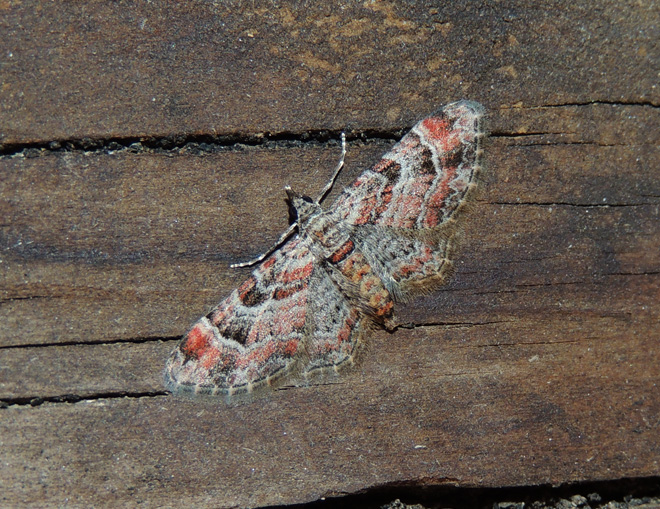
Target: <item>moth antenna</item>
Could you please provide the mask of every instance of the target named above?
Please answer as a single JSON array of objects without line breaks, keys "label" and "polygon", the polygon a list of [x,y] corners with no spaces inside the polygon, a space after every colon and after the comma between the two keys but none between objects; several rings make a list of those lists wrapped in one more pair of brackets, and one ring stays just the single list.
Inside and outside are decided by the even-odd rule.
[{"label": "moth antenna", "polygon": [[272,247],[262,254],[248,261],[232,264],[231,263],[230,268],[241,268],[255,265],[261,262],[275,251],[280,248],[291,235],[294,231],[298,224],[294,223],[289,226],[289,227],[279,238],[276,242]]},{"label": "moth antenna", "polygon": [[[272,247],[262,254],[248,261],[231,264],[229,268],[241,268],[255,265],[261,262],[276,250],[280,248],[291,235],[297,225],[294,222],[280,237]],[[331,190],[344,164],[346,152],[346,137],[345,132],[341,132],[341,137],[342,151],[339,162],[333,172],[333,175],[319,196],[315,201],[317,204],[321,202]]]},{"label": "moth antenna", "polygon": [[333,173],[333,175],[324,188],[316,200],[317,205],[322,202],[325,198],[332,188],[344,164],[346,152],[347,152],[346,145],[346,137],[345,132],[341,132],[341,138],[342,152],[338,163]]}]

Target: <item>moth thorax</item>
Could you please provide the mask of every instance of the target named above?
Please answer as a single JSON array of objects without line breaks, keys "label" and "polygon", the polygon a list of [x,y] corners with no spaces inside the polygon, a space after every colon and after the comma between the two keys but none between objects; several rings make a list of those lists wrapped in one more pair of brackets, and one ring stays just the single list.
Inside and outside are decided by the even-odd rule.
[{"label": "moth thorax", "polygon": [[338,223],[336,217],[327,213],[311,217],[305,230],[305,234],[314,241],[317,245],[322,246],[328,251],[328,255],[337,249],[349,239],[349,232]]}]

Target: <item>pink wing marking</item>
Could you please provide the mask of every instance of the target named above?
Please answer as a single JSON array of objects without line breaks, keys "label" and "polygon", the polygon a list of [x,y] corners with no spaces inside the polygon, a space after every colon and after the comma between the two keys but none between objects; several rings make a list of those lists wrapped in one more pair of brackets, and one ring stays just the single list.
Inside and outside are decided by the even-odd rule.
[{"label": "pink wing marking", "polygon": [[313,259],[307,245],[296,239],[289,243],[258,267],[246,281],[208,315],[199,320],[182,340],[169,359],[166,370],[168,385],[174,389],[231,393],[238,390],[250,390],[291,369],[296,362],[305,334],[309,290],[308,286],[313,266]]},{"label": "pink wing marking", "polygon": [[421,121],[371,169],[362,173],[353,185],[345,190],[332,207],[343,220],[355,225],[371,224],[410,229],[434,228],[446,221],[457,208],[474,177],[477,166],[477,142],[481,134],[479,122],[483,115],[481,106],[465,101],[461,101],[447,106],[433,115]]}]

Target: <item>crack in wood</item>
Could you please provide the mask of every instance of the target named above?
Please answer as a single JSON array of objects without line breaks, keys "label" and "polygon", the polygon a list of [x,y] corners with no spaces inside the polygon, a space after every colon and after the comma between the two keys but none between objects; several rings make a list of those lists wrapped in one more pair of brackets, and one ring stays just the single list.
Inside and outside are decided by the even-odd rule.
[{"label": "crack in wood", "polygon": [[46,403],[65,404],[73,404],[82,402],[99,400],[104,399],[115,399],[128,398],[132,399],[162,397],[171,395],[168,391],[156,391],[134,392],[118,391],[120,392],[109,392],[95,393],[84,395],[68,394],[53,396],[42,397],[36,396],[29,396],[10,398],[0,398],[0,409],[5,409],[14,406],[27,406],[36,407]]},{"label": "crack in wood", "polygon": [[137,344],[160,341],[161,342],[171,342],[180,341],[182,334],[175,336],[158,336],[139,338],[140,337],[105,340],[96,341],[92,342],[76,341],[49,342],[45,343],[33,343],[14,345],[0,345],[0,350],[24,349],[31,348],[41,348],[79,346],[98,346],[118,344]]},{"label": "crack in wood", "polygon": [[[5,157],[23,156],[30,158],[60,152],[121,152],[125,151],[139,153],[145,152],[176,153],[186,150],[193,152],[206,153],[225,151],[243,150],[247,147],[254,148],[285,148],[302,145],[336,145],[343,130],[309,130],[298,132],[284,131],[276,133],[266,132],[257,133],[199,134],[194,135],[182,133],[162,137],[134,136],[99,138],[87,137],[36,142],[0,144],[0,158]],[[391,142],[399,139],[404,131],[408,130],[410,126],[386,130],[369,129],[361,131],[351,130],[347,131],[347,140],[364,142],[383,141]],[[520,107],[500,107],[500,110],[535,109],[591,106],[595,105],[614,106],[635,106],[660,108],[660,106],[650,101],[627,102],[594,100],[594,101]],[[554,132],[532,132],[522,133],[493,131],[488,134],[492,138],[520,138],[550,135],[567,135],[576,133]],[[532,143],[520,146],[580,145],[613,146],[628,146],[624,144],[604,144],[592,142],[560,142],[553,141],[545,143]]]},{"label": "crack in wood", "polygon": [[421,328],[447,328],[470,327],[475,327],[491,325],[503,323],[511,323],[514,321],[508,320],[503,320],[501,321],[469,322],[430,322],[417,324],[409,322],[398,325],[388,332],[394,332],[400,329],[413,330]]},{"label": "crack in wood", "polygon": [[373,130],[355,131],[333,130],[311,130],[302,132],[254,133],[240,133],[220,135],[201,134],[197,135],[180,134],[163,137],[132,137],[86,138],[0,145],[0,158],[22,156],[30,158],[57,153],[83,152],[88,153],[100,152],[165,153],[178,154],[184,151],[192,153],[212,153],[224,151],[242,151],[247,148],[256,149],[277,149],[303,146],[338,146],[342,132],[346,132],[347,141],[374,142],[382,141],[395,142],[407,128],[391,130]]},{"label": "crack in wood", "polygon": [[640,203],[636,204],[620,203],[602,203],[598,204],[590,203],[553,202],[531,202],[517,201],[513,202],[499,201],[487,202],[491,205],[514,206],[524,206],[547,207],[566,207],[589,208],[615,208],[651,206],[657,206],[659,203]]}]

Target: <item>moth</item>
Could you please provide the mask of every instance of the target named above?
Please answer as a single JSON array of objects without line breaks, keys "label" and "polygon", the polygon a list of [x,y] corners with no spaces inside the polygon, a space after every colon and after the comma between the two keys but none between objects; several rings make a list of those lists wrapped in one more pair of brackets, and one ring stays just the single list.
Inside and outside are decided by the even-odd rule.
[{"label": "moth", "polygon": [[484,109],[479,103],[461,100],[448,105],[420,121],[373,167],[363,172],[351,186],[347,187],[326,211],[319,202],[287,188],[288,200],[297,217],[292,226],[296,234],[264,260],[245,282],[192,327],[173,351],[166,364],[165,383],[170,391],[224,395],[228,398],[286,384],[309,380],[318,374],[332,373],[353,364],[364,343],[367,331],[373,327],[394,328],[394,305],[442,283],[450,265],[453,225],[458,210],[475,184],[480,162]]}]

